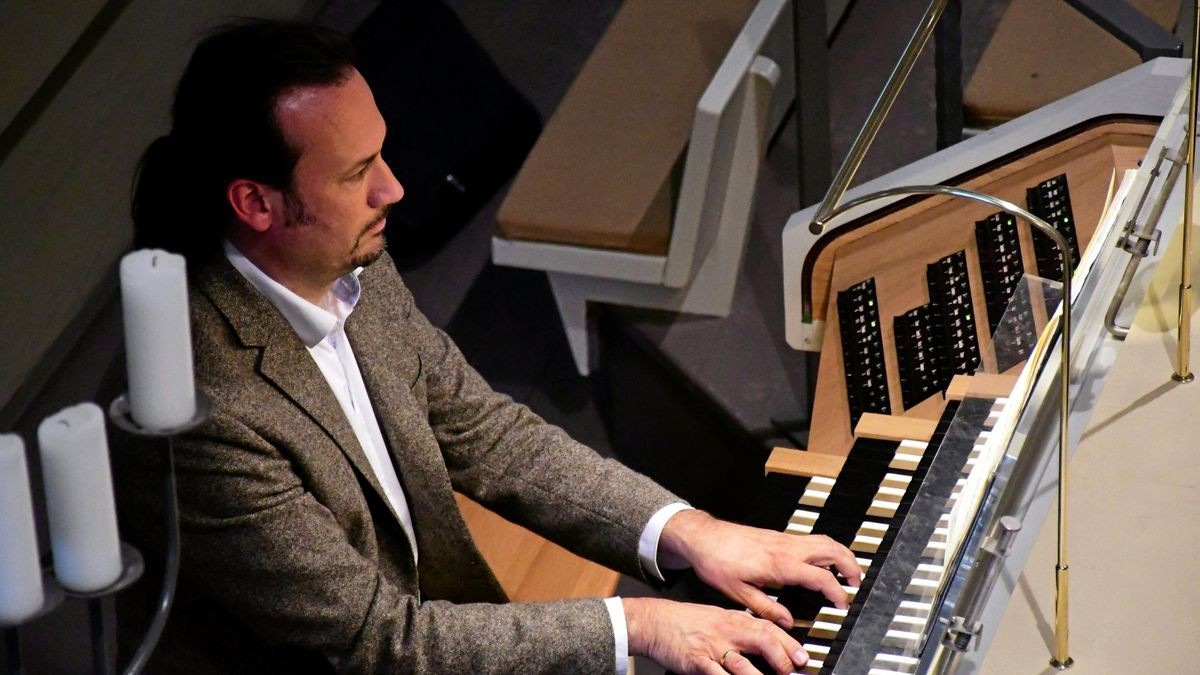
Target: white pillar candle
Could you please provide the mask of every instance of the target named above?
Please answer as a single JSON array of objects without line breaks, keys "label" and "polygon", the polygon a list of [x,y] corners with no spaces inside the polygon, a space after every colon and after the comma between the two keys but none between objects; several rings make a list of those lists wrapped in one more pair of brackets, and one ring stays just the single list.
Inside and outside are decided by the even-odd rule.
[{"label": "white pillar candle", "polygon": [[18,624],[36,613],[43,606],[43,588],[24,445],[20,437],[14,434],[0,435],[0,625]]},{"label": "white pillar candle", "polygon": [[143,427],[159,430],[181,426],[194,416],[196,408],[185,262],[182,256],[155,249],[144,249],[127,254],[121,261],[120,269],[130,406],[133,420]]},{"label": "white pillar candle", "polygon": [[116,582],[122,571],[122,567],[104,418],[101,409],[91,402],[66,408],[42,421],[38,428],[38,439],[44,479],[55,573],[64,588],[79,592],[97,591]]}]

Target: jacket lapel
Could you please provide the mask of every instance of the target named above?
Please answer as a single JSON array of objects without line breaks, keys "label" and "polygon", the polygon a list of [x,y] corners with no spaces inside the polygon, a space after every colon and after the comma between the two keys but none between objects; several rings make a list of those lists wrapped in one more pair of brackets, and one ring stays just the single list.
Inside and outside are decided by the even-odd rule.
[{"label": "jacket lapel", "polygon": [[400,313],[399,299],[376,288],[374,294],[367,289],[373,278],[364,272],[362,297],[346,328],[358,363],[392,453],[408,500],[420,553],[418,562],[421,588],[428,597],[446,600],[504,602],[507,597],[476,547],[459,510],[440,449],[430,427],[426,402],[413,394],[412,383],[423,375],[419,352],[402,337],[404,317]]},{"label": "jacket lapel", "polygon": [[199,275],[199,285],[202,291],[225,316],[244,346],[262,348],[259,372],[324,430],[385,505],[395,521],[399,521],[335,396],[317,365],[288,321],[221,255]]}]

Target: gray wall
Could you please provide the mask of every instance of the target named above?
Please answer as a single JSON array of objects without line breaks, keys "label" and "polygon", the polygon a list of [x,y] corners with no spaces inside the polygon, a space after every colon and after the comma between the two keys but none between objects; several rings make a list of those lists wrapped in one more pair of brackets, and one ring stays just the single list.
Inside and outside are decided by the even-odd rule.
[{"label": "gray wall", "polygon": [[[230,0],[110,0],[18,0],[0,3],[0,432],[18,431],[30,447],[30,469],[37,510],[42,514],[40,472],[33,444],[36,422],[61,407],[95,397],[103,375],[121,349],[120,318],[115,300],[116,264],[130,245],[132,232],[128,204],[132,172],[146,144],[168,129],[170,96],[199,32],[230,15],[253,15],[286,18],[313,16],[319,0],[260,0],[252,4]],[[26,673],[72,673],[89,671],[91,648],[83,602],[70,599],[53,613],[26,625],[20,630]],[[38,515],[42,550],[48,549],[44,515]]]},{"label": "gray wall", "polygon": [[[131,175],[141,152],[153,138],[167,131],[170,93],[200,30],[232,14],[294,17],[311,11],[306,0],[261,0],[252,4],[230,0],[183,1],[137,0],[20,0],[0,4],[0,231],[0,410],[8,424],[37,389],[56,359],[51,349],[76,318],[94,309],[111,289],[116,262],[132,241],[128,202]],[[59,347],[72,341],[69,333]]]}]

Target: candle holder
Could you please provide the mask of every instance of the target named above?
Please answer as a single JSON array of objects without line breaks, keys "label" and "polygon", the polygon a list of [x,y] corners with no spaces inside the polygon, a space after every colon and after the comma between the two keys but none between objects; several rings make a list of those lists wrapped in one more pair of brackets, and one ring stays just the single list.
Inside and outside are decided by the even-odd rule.
[{"label": "candle holder", "polygon": [[[197,388],[196,395],[196,412],[190,420],[176,427],[165,429],[151,429],[143,427],[133,420],[127,394],[123,394],[114,399],[108,409],[109,420],[117,427],[136,437],[163,439],[163,473],[162,494],[166,531],[165,565],[162,585],[155,613],[147,632],[124,673],[134,675],[145,667],[163,632],[174,598],[179,567],[180,547],[178,506],[174,466],[173,440],[175,436],[195,428],[210,419],[212,410],[211,400]],[[113,585],[92,593],[71,593],[76,597],[87,598],[89,605],[89,620],[91,628],[94,672],[107,675],[112,672],[113,663],[105,636],[106,629],[102,603],[103,599],[127,587],[140,577],[145,567],[141,554],[132,546],[122,543],[123,573]]]},{"label": "candle holder", "polygon": [[[201,424],[211,416],[211,402],[202,392],[196,391],[197,409],[192,419],[179,427],[162,430],[145,429],[132,420],[127,396],[121,395],[111,403],[108,414],[111,421],[126,432],[140,437],[165,438],[163,492],[167,529],[166,569],[158,608],[148,632],[125,673],[139,673],[159,640],[173,601],[179,557],[178,516],[174,470],[172,438]],[[92,667],[95,674],[109,675],[113,672],[114,660],[106,638],[106,623],[103,600],[127,588],[142,577],[145,567],[143,556],[133,545],[121,542],[121,573],[113,583],[94,591],[82,592],[65,589],[54,576],[52,565],[43,569],[43,604],[40,609],[17,625],[3,626],[5,650],[5,674],[18,675],[23,672],[18,627],[54,611],[67,596],[86,600],[88,607],[89,627],[92,643]]]},{"label": "candle holder", "polygon": [[65,596],[64,590],[53,575],[52,570],[43,568],[42,573],[43,601],[42,606],[36,612],[15,624],[0,624],[3,631],[3,635],[5,651],[5,667],[4,672],[9,675],[17,675],[22,672],[22,666],[19,636],[19,626],[34,621],[52,612],[62,604]]},{"label": "candle holder", "polygon": [[105,635],[105,624],[103,608],[103,599],[124,590],[140,579],[144,572],[144,561],[140,552],[130,544],[121,541],[122,572],[119,577],[110,585],[95,591],[80,592],[62,588],[64,596],[87,600],[90,632],[93,652],[93,673],[111,673],[113,660]]}]

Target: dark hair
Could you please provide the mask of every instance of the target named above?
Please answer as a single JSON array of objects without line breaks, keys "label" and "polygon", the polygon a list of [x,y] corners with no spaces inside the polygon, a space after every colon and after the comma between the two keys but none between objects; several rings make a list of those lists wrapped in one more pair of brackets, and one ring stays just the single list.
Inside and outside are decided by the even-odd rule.
[{"label": "dark hair", "polygon": [[223,26],[205,36],[196,48],[177,87],[172,108],[172,132],[152,142],[141,159],[134,180],[132,207],[136,246],[162,248],[186,255],[193,262],[215,253],[234,214],[224,193],[231,180],[245,178],[288,190],[299,152],[285,141],[274,112],[280,96],[297,87],[331,85],[344,81],[353,65],[353,47],[345,37],[330,29],[306,24],[244,19]]}]

